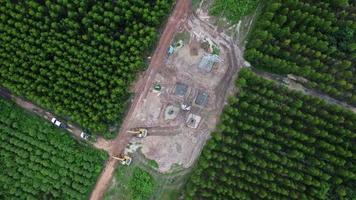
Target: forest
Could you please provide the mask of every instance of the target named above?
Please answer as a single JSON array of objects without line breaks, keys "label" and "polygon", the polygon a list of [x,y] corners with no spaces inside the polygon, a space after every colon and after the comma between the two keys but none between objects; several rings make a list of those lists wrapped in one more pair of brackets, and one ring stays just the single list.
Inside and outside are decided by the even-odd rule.
[{"label": "forest", "polygon": [[153,47],[157,37],[157,29],[171,8],[172,0],[122,0],[118,1],[78,0],[58,0],[54,1],[46,0],[3,0],[0,5],[0,85],[9,89],[16,94],[30,100],[67,120],[74,122],[96,133],[106,134],[108,129],[119,125],[127,108],[131,94],[129,88],[139,71],[145,69],[147,64],[144,58]]},{"label": "forest", "polygon": [[355,199],[356,177],[355,159],[356,151],[356,115],[352,112],[335,105],[328,104],[324,100],[305,95],[300,92],[292,91],[271,81],[261,78],[248,69],[242,69],[237,80],[238,94],[234,97],[229,98],[229,105],[225,108],[216,131],[212,135],[212,139],[208,141],[186,187],[184,194],[186,200],[197,199],[252,199],[269,199],[273,200],[282,199],[322,199],[328,200],[347,199]]},{"label": "forest", "polygon": [[75,140],[65,132],[44,121],[38,117],[30,114],[20,108],[16,107],[13,103],[0,99],[0,186],[0,199],[27,199],[31,200],[46,199],[88,199],[91,189],[93,188],[107,158],[107,154],[101,151],[95,150],[87,145],[80,143]]},{"label": "forest", "polygon": [[356,68],[355,64],[356,54],[356,37],[355,33],[356,27],[356,1],[339,0],[267,0],[264,4],[261,14],[257,21],[251,34],[250,34],[245,57],[254,67],[280,74],[292,74],[309,80],[304,85],[327,94],[332,97],[346,102],[351,105],[356,106],[356,79],[354,75]]}]

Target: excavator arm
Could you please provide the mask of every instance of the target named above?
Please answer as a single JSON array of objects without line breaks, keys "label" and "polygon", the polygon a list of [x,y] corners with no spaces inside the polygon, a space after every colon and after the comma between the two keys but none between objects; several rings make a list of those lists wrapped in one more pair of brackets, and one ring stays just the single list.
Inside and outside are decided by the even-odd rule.
[{"label": "excavator arm", "polygon": [[130,156],[126,155],[122,156],[112,156],[113,159],[120,161],[121,164],[123,165],[127,165],[127,166],[131,164],[132,160],[132,158]]},{"label": "excavator arm", "polygon": [[141,138],[143,138],[147,136],[148,130],[143,128],[140,128],[136,129],[127,131],[128,133],[132,133],[136,135],[136,137]]}]

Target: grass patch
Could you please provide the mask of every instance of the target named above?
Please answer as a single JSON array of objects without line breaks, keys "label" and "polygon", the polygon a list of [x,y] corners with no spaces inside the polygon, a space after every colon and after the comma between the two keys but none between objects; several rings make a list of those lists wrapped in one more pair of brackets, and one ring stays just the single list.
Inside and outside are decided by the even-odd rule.
[{"label": "grass patch", "polygon": [[233,23],[237,23],[241,18],[242,17],[252,13],[257,7],[259,2],[259,0],[215,0],[211,8],[210,9],[210,14],[217,17],[226,17],[229,21]]},{"label": "grass patch", "polygon": [[180,194],[180,190],[174,189],[169,189],[165,190],[165,191],[161,197],[162,200],[177,200],[179,198]]},{"label": "grass patch", "polygon": [[174,39],[174,43],[176,43],[180,41],[181,40],[182,40],[184,44],[185,43],[189,42],[190,38],[190,33],[185,31],[183,32],[181,32],[177,33]]},{"label": "grass patch", "polygon": [[194,10],[198,9],[200,4],[202,0],[192,0],[192,6],[193,10]]},{"label": "grass patch", "polygon": [[157,186],[157,184],[153,177],[149,173],[142,169],[136,166],[131,166],[129,167],[121,167],[117,169],[115,174],[115,178],[112,185],[108,190],[105,195],[105,200],[118,200],[116,199],[125,200],[149,200]]},{"label": "grass patch", "polygon": [[128,185],[132,193],[133,200],[144,200],[149,199],[154,190],[156,183],[152,176],[147,172],[143,170],[140,168],[136,167],[133,172],[133,176]]},{"label": "grass patch", "polygon": [[148,160],[148,165],[156,169],[160,167],[159,166],[158,163],[154,160]]},{"label": "grass patch", "polygon": [[216,46],[214,45],[212,46],[213,50],[212,54],[219,55],[220,55],[220,49]]}]

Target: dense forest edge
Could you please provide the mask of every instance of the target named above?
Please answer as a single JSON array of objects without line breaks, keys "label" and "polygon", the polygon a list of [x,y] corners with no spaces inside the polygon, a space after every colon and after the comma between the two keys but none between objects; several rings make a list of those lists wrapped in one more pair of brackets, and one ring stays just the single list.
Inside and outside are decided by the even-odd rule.
[{"label": "dense forest edge", "polygon": [[314,0],[299,0],[301,1],[289,0],[284,1],[278,0],[269,0],[264,3],[263,10],[250,35],[245,54],[245,58],[251,63],[253,67],[284,75],[291,74],[301,77],[301,82],[307,87],[315,89],[330,96],[339,100],[344,101],[353,106],[356,106],[356,89],[355,87],[356,79],[354,75],[356,70],[356,36],[355,32],[356,28],[356,2],[344,0],[339,1],[335,0],[324,1]]},{"label": "dense forest edge", "polygon": [[0,32],[2,36],[0,40],[0,85],[50,111],[64,119],[78,124],[94,133],[113,138],[113,133],[108,132],[110,128],[118,128],[124,117],[131,96],[129,88],[136,78],[137,73],[145,69],[147,64],[144,58],[152,47],[157,39],[158,34],[156,30],[170,10],[172,5],[172,0],[130,1],[96,1],[92,0],[78,1],[38,1],[34,0],[18,1],[5,0],[0,6]]},{"label": "dense forest edge", "polygon": [[78,141],[73,138],[64,131],[57,128],[51,124],[36,116],[30,114],[10,102],[0,99],[0,187],[0,199],[84,199],[88,198],[91,191],[94,186],[107,158],[107,154],[102,151],[96,150],[87,144]]},{"label": "dense forest edge", "polygon": [[239,91],[236,97],[231,97],[229,106],[225,108],[216,131],[212,135],[212,139],[207,143],[187,185],[184,194],[184,199],[320,199],[356,199],[354,188],[356,187],[355,151],[356,114],[335,105],[331,105],[320,99],[289,90],[271,81],[261,78],[248,69],[243,69],[240,73],[237,82]]}]

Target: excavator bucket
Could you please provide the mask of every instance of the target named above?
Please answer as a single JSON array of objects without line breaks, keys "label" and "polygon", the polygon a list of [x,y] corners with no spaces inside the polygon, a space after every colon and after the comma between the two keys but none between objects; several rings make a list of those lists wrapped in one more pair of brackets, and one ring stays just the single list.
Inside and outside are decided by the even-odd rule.
[{"label": "excavator bucket", "polygon": [[148,132],[147,129],[139,129],[139,133],[137,135],[138,138],[142,138],[146,137]]},{"label": "excavator bucket", "polygon": [[128,156],[125,156],[124,159],[124,161],[120,162],[124,165],[130,166],[129,165],[131,164],[132,160],[132,158]]}]

